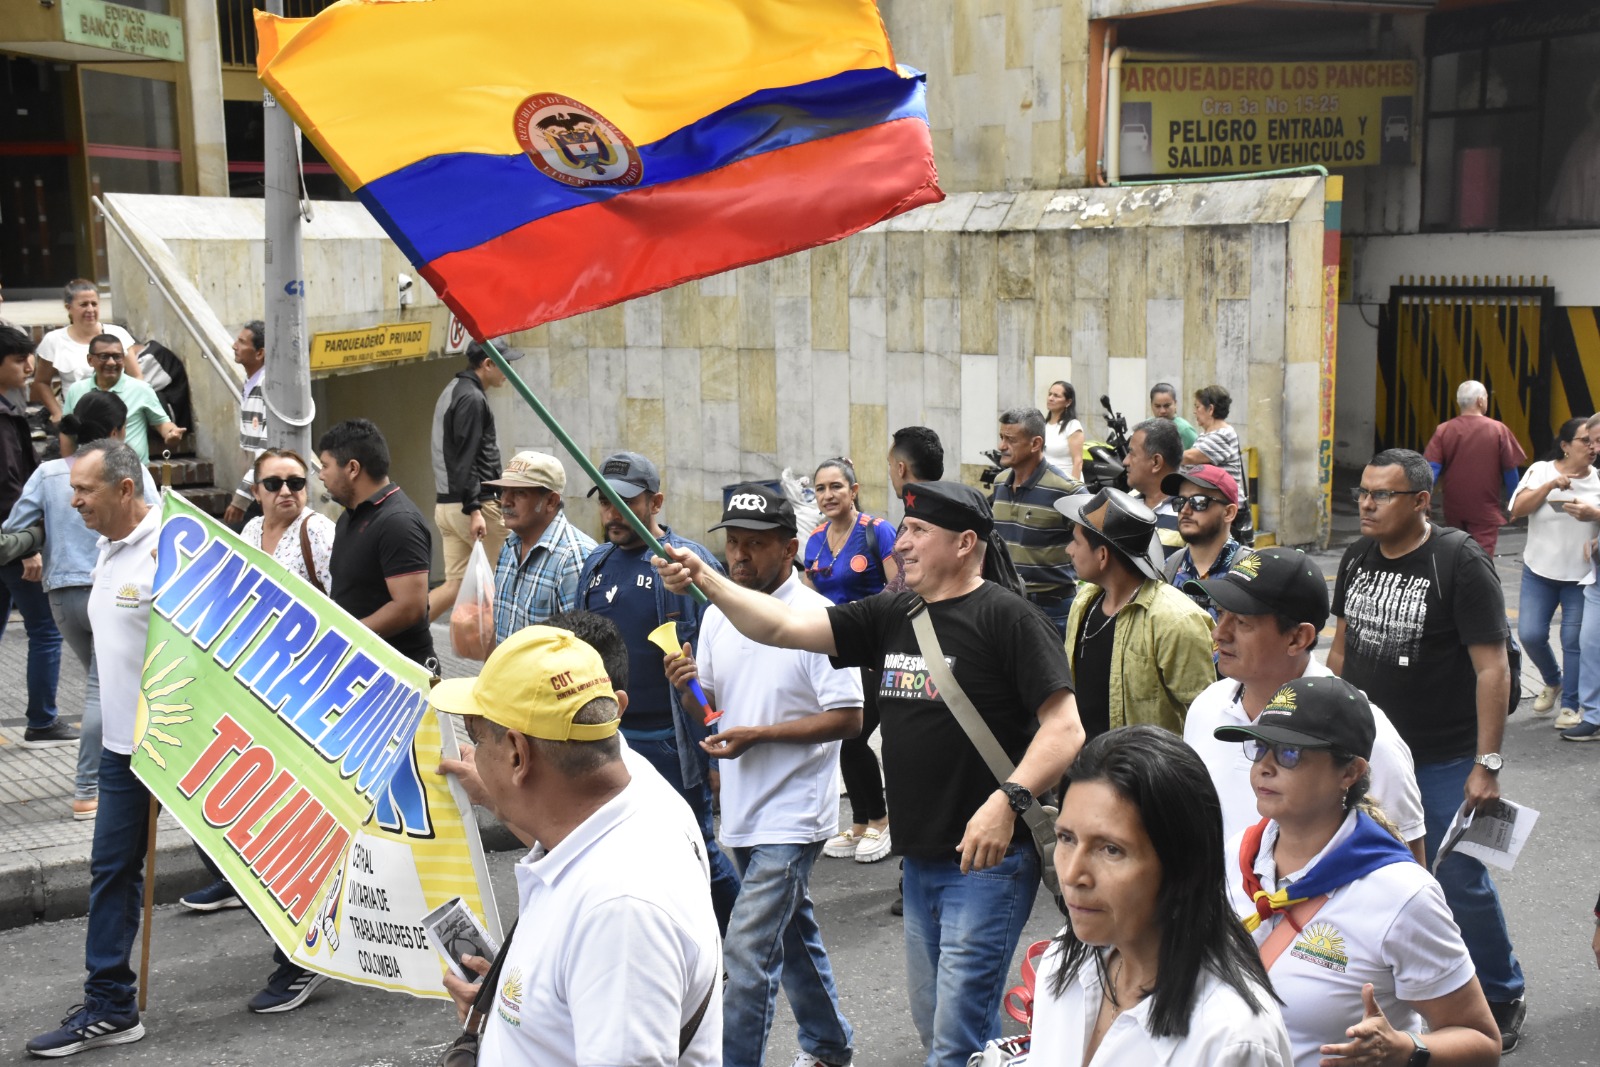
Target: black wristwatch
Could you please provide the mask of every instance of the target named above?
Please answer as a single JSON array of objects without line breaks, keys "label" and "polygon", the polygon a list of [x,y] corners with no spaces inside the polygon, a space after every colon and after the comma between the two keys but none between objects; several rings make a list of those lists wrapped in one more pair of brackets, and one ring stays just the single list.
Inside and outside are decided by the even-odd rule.
[{"label": "black wristwatch", "polygon": [[1021,784],[1008,781],[1000,784],[999,788],[1006,796],[1013,811],[1020,815],[1027,811],[1035,799],[1031,791]]},{"label": "black wristwatch", "polygon": [[1415,1047],[1407,1063],[1408,1067],[1427,1067],[1431,1060],[1431,1052],[1425,1045],[1418,1034],[1407,1031],[1407,1035],[1412,1041]]}]

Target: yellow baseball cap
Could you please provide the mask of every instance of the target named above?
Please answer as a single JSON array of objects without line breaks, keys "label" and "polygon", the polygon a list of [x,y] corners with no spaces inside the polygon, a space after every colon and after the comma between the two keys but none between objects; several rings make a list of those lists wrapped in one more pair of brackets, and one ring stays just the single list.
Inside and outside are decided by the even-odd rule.
[{"label": "yellow baseball cap", "polygon": [[602,697],[615,699],[615,693],[598,652],[566,630],[537,625],[522,628],[495,649],[476,678],[446,680],[433,687],[429,700],[436,709],[454,714],[478,716],[529,736],[554,741],[594,741],[615,735],[621,719],[595,724],[573,724],[573,716],[592,700]]}]

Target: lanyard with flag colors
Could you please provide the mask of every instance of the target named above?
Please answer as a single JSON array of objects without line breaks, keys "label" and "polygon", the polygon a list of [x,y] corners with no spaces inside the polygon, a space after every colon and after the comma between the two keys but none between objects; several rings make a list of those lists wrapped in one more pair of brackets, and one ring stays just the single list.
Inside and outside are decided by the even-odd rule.
[{"label": "lanyard with flag colors", "polygon": [[340,0],[311,19],[286,19],[257,11],[259,77],[474,336],[485,339],[612,304],[700,277],[837,240],[915,207],[941,200],[927,119],[923,74],[898,66],[874,0],[617,0],[599,5],[558,0]]},{"label": "lanyard with flag colors", "polygon": [[1264,833],[1270,820],[1264,819],[1246,830],[1241,841],[1239,860],[1244,891],[1254,903],[1254,910],[1246,912],[1240,917],[1247,931],[1252,933],[1275,914],[1286,913],[1294,905],[1326,894],[1393,863],[1415,861],[1410,851],[1364,812],[1358,812],[1354,830],[1342,843],[1327,852],[1303,878],[1284,889],[1268,892],[1263,886],[1255,866]]}]

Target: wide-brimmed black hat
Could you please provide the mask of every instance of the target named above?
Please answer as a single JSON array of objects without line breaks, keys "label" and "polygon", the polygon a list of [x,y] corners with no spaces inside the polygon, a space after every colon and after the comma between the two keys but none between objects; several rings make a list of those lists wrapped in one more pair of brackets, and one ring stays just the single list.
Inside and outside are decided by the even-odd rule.
[{"label": "wide-brimmed black hat", "polygon": [[1145,503],[1118,489],[1108,487],[1090,496],[1073,496],[1056,499],[1054,506],[1068,520],[1094,530],[1148,579],[1163,580],[1161,561],[1163,553],[1160,547],[1155,514]]}]

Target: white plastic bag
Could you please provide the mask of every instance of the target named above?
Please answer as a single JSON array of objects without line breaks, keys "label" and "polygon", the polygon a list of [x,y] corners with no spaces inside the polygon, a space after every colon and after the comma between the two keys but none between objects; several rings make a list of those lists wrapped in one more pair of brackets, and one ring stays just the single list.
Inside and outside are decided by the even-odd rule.
[{"label": "white plastic bag", "polygon": [[480,661],[486,660],[495,648],[494,596],[495,590],[494,571],[488,560],[482,541],[478,540],[474,544],[450,618],[450,628],[453,651],[459,656]]},{"label": "white plastic bag", "polygon": [[785,496],[794,508],[799,535],[804,548],[804,540],[822,521],[822,515],[815,501],[815,495],[809,477],[802,475],[796,476],[789,467],[782,471],[780,482]]}]

